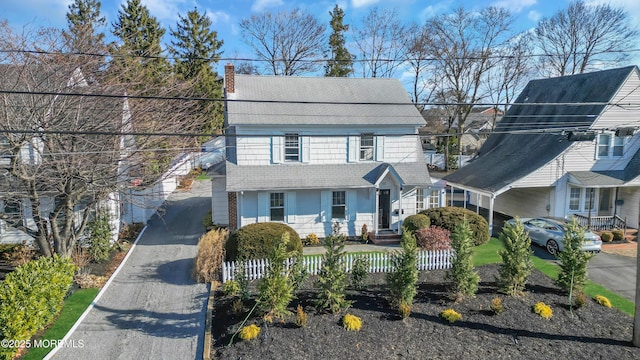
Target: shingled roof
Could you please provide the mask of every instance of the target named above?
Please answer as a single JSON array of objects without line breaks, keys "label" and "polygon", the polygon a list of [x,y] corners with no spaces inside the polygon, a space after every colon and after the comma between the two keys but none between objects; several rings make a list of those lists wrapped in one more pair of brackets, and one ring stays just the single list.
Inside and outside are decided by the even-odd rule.
[{"label": "shingled roof", "polygon": [[228,125],[382,125],[386,126],[399,125],[421,126],[426,123],[411,101],[400,81],[396,79],[369,78],[365,79],[355,78],[320,77],[260,76],[234,74],[235,92],[227,94],[228,102],[227,115]]},{"label": "shingled roof", "polygon": [[[566,135],[562,135],[560,129],[589,129],[605,108],[604,104],[578,105],[565,104],[605,103],[611,101],[620,87],[632,72],[638,70],[634,65],[622,68],[562,77],[530,81],[516,100],[514,105],[510,108],[480,149],[478,157],[474,161],[442,179],[448,182],[473,189],[492,193],[499,192],[514,182],[530,174],[552,160],[568,148],[571,144]],[[628,172],[632,171],[638,166],[632,165]],[[522,134],[514,133],[514,131],[526,131]],[[632,174],[619,174],[626,177]],[[538,103],[544,105],[525,105]],[[532,129],[540,132],[532,133]],[[550,130],[550,133],[541,132]]]}]

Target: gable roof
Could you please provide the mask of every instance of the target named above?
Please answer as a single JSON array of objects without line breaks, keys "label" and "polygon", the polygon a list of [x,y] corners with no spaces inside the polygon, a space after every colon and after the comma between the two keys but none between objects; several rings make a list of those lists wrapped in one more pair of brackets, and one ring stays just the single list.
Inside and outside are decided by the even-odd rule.
[{"label": "gable roof", "polygon": [[[564,104],[597,103],[605,103],[610,101],[631,73],[638,70],[634,65],[621,68],[576,75],[530,81],[514,103],[522,105],[513,105],[507,112],[479,151],[479,155],[474,161],[442,179],[448,182],[488,192],[498,192],[517,180],[522,178],[548,163],[568,148],[572,143],[561,133],[561,129],[589,129],[604,109],[606,105],[598,104],[573,106]],[[529,131],[523,134],[511,133],[514,131]],[[528,103],[541,103],[544,105],[524,105]]]},{"label": "gable roof", "polygon": [[425,121],[411,101],[405,89],[398,79],[365,78],[267,76],[259,76],[235,74],[234,80],[235,88],[233,93],[228,93],[227,98],[232,101],[227,102],[227,125],[378,125],[391,126],[398,125],[417,126],[424,125]]},{"label": "gable roof", "polygon": [[369,162],[342,164],[325,164],[321,165],[309,164],[287,164],[252,166],[239,166],[227,161],[224,169],[218,168],[212,170],[210,174],[219,175],[225,172],[227,177],[226,186],[226,191],[250,191],[288,189],[365,188],[375,187],[382,176],[386,174],[386,170],[393,171],[401,181],[401,185],[408,185],[427,186],[431,185],[426,163],[397,163],[393,164]]}]

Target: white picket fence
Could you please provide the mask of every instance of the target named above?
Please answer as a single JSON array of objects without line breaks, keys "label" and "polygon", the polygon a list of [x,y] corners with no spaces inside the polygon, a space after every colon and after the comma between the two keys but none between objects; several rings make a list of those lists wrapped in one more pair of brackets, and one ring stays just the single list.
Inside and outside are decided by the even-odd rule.
[{"label": "white picket fence", "polygon": [[[366,257],[369,261],[369,273],[384,273],[392,271],[390,258],[394,255],[390,252],[383,253],[346,253],[342,260],[347,272],[351,271],[355,259],[359,257]],[[450,268],[452,257],[454,254],[453,250],[438,250],[434,251],[418,250],[417,270],[437,270]],[[255,280],[263,277],[268,267],[268,262],[265,258],[258,260],[249,260],[244,262],[245,273],[249,280]],[[305,256],[303,259],[303,265],[309,275],[316,275],[319,273],[322,266],[322,256]],[[231,262],[224,262],[222,268],[222,282],[233,280],[240,264],[235,261]],[[295,259],[291,258],[286,260],[285,266],[288,270],[294,263]]]}]

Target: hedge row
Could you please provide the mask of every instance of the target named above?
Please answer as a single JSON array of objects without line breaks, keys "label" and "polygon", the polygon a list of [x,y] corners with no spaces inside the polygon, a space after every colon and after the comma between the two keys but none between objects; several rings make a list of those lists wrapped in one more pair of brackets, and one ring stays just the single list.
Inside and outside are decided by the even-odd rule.
[{"label": "hedge row", "polygon": [[[69,257],[43,257],[29,262],[16,268],[13,272],[7,275],[4,282],[0,283],[0,339],[19,340],[27,340],[54,320],[61,309],[66,295],[73,281],[73,276],[76,268]],[[11,360],[19,349],[6,347],[0,347],[0,359]]]},{"label": "hedge row", "polygon": [[290,238],[287,247],[287,251],[291,252],[293,251],[302,252],[302,242],[297,232],[289,226],[285,224],[272,222],[264,222],[247,225],[231,233],[225,245],[226,255],[227,262],[240,259],[266,259],[270,251],[275,248],[276,243],[281,237],[284,232],[289,232]]}]

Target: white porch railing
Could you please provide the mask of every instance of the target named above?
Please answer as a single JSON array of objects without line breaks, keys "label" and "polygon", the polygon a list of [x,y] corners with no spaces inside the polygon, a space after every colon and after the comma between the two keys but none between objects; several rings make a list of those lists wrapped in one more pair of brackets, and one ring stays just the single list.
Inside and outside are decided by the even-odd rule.
[{"label": "white porch railing", "polygon": [[[342,260],[347,272],[351,271],[355,259],[359,257],[365,257],[369,262],[369,273],[386,273],[392,270],[391,262],[392,252],[375,252],[371,253],[346,253]],[[434,251],[418,250],[417,270],[434,270],[447,269],[451,267],[451,261],[454,254],[453,250],[438,250]],[[268,262],[265,258],[258,260],[249,260],[244,262],[244,271],[248,279],[251,280],[262,278],[266,272],[268,266]],[[309,275],[317,275],[322,267],[322,256],[303,256],[303,265]],[[240,265],[237,261],[231,262],[224,262],[222,266],[222,283],[233,280]],[[294,264],[294,257],[286,260],[286,267],[287,269]]]}]

